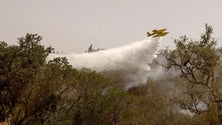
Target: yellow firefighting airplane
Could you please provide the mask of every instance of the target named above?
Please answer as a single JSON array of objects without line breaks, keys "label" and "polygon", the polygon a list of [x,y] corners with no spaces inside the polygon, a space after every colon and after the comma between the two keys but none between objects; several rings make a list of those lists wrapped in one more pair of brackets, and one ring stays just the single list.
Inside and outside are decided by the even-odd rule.
[{"label": "yellow firefighting airplane", "polygon": [[155,37],[159,37],[164,36],[168,34],[169,33],[164,31],[168,30],[166,29],[167,28],[158,30],[154,29],[152,32],[153,33],[147,32],[147,37],[151,37],[152,35],[153,39]]}]

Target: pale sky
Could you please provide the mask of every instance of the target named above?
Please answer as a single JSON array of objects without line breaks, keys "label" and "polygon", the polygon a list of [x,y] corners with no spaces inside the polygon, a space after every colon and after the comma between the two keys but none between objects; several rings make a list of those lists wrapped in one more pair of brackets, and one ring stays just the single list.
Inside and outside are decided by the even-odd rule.
[{"label": "pale sky", "polygon": [[143,0],[0,0],[0,41],[4,41],[10,44],[16,44],[18,37],[25,36],[26,33],[37,33],[43,37],[42,43],[45,45],[50,45],[57,50],[67,52],[84,52],[92,42],[95,48],[106,48],[106,49],[130,43],[146,38],[146,32],[154,29],[163,28],[167,28],[170,34],[164,38],[161,44],[162,47],[167,46],[172,46],[173,39],[177,38],[182,35],[186,35],[194,39],[198,40],[201,33],[203,33],[205,22],[214,27],[214,36],[218,41],[218,45],[222,46],[222,0]]}]

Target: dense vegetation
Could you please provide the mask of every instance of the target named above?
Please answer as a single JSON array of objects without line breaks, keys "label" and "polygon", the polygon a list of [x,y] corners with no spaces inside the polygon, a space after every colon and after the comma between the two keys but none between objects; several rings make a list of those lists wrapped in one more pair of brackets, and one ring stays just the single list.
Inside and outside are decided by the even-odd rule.
[{"label": "dense vegetation", "polygon": [[66,58],[56,58],[52,60],[46,61],[47,56],[54,50],[50,47],[44,47],[40,42],[43,38],[36,34],[28,34],[24,37],[18,38],[18,45],[9,45],[5,42],[0,42],[0,121],[11,121],[11,125],[107,125],[169,125],[173,124],[188,125],[194,125],[199,124],[208,125],[216,125],[222,124],[222,87],[220,82],[222,73],[221,49],[216,48],[216,42],[211,36],[213,31],[212,27],[205,25],[206,31],[198,41],[191,40],[184,36],[175,40],[176,48],[172,50],[166,49],[160,52],[161,60],[156,60],[157,63],[165,68],[165,76],[159,80],[148,79],[146,84],[134,87],[127,90],[123,87],[125,80],[120,77],[125,73],[119,74],[114,72],[98,73],[86,69],[78,70],[71,66]]}]

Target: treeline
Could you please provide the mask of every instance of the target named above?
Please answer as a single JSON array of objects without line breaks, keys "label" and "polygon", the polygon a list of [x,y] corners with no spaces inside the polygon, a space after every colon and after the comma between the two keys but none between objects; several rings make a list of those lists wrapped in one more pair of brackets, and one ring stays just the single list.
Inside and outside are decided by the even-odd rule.
[{"label": "treeline", "polygon": [[184,36],[175,40],[176,48],[173,50],[165,49],[159,53],[165,59],[157,62],[158,64],[164,67],[166,71],[164,79],[154,80],[148,79],[146,84],[134,87],[127,90],[122,86],[125,81],[121,77],[124,73],[120,75],[117,73],[97,73],[88,69],[78,70],[72,67],[64,57],[56,58],[52,60],[46,61],[48,55],[53,52],[53,48],[41,45],[42,37],[36,34],[28,34],[24,37],[18,38],[18,45],[9,45],[5,42],[0,42],[0,121],[10,121],[12,125],[108,125],[170,125],[174,124],[187,125],[194,125],[201,124],[206,125],[210,124],[215,125],[222,123],[222,100],[221,77],[222,73],[221,58],[222,53],[221,49],[216,48],[216,41],[211,37],[213,29],[206,24],[206,31],[198,41],[191,40]]}]

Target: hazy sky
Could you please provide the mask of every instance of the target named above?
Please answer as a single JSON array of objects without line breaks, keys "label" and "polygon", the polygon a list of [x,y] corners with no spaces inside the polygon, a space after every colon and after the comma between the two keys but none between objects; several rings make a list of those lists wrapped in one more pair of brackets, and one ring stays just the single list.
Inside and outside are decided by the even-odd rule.
[{"label": "hazy sky", "polygon": [[179,36],[186,35],[194,39],[199,39],[200,34],[204,32],[204,26],[206,22],[214,28],[214,37],[218,40],[218,44],[222,46],[222,0],[144,0],[0,0],[0,39],[14,45],[18,37],[25,36],[26,33],[37,33],[43,37],[42,43],[45,45],[51,45],[57,50],[67,52],[84,52],[92,42],[95,48],[99,47],[104,48],[110,48],[133,42],[139,40],[143,40],[146,36],[146,31],[151,31],[156,28],[168,28],[170,34],[163,39],[161,47],[167,45],[172,46],[173,40]]}]

